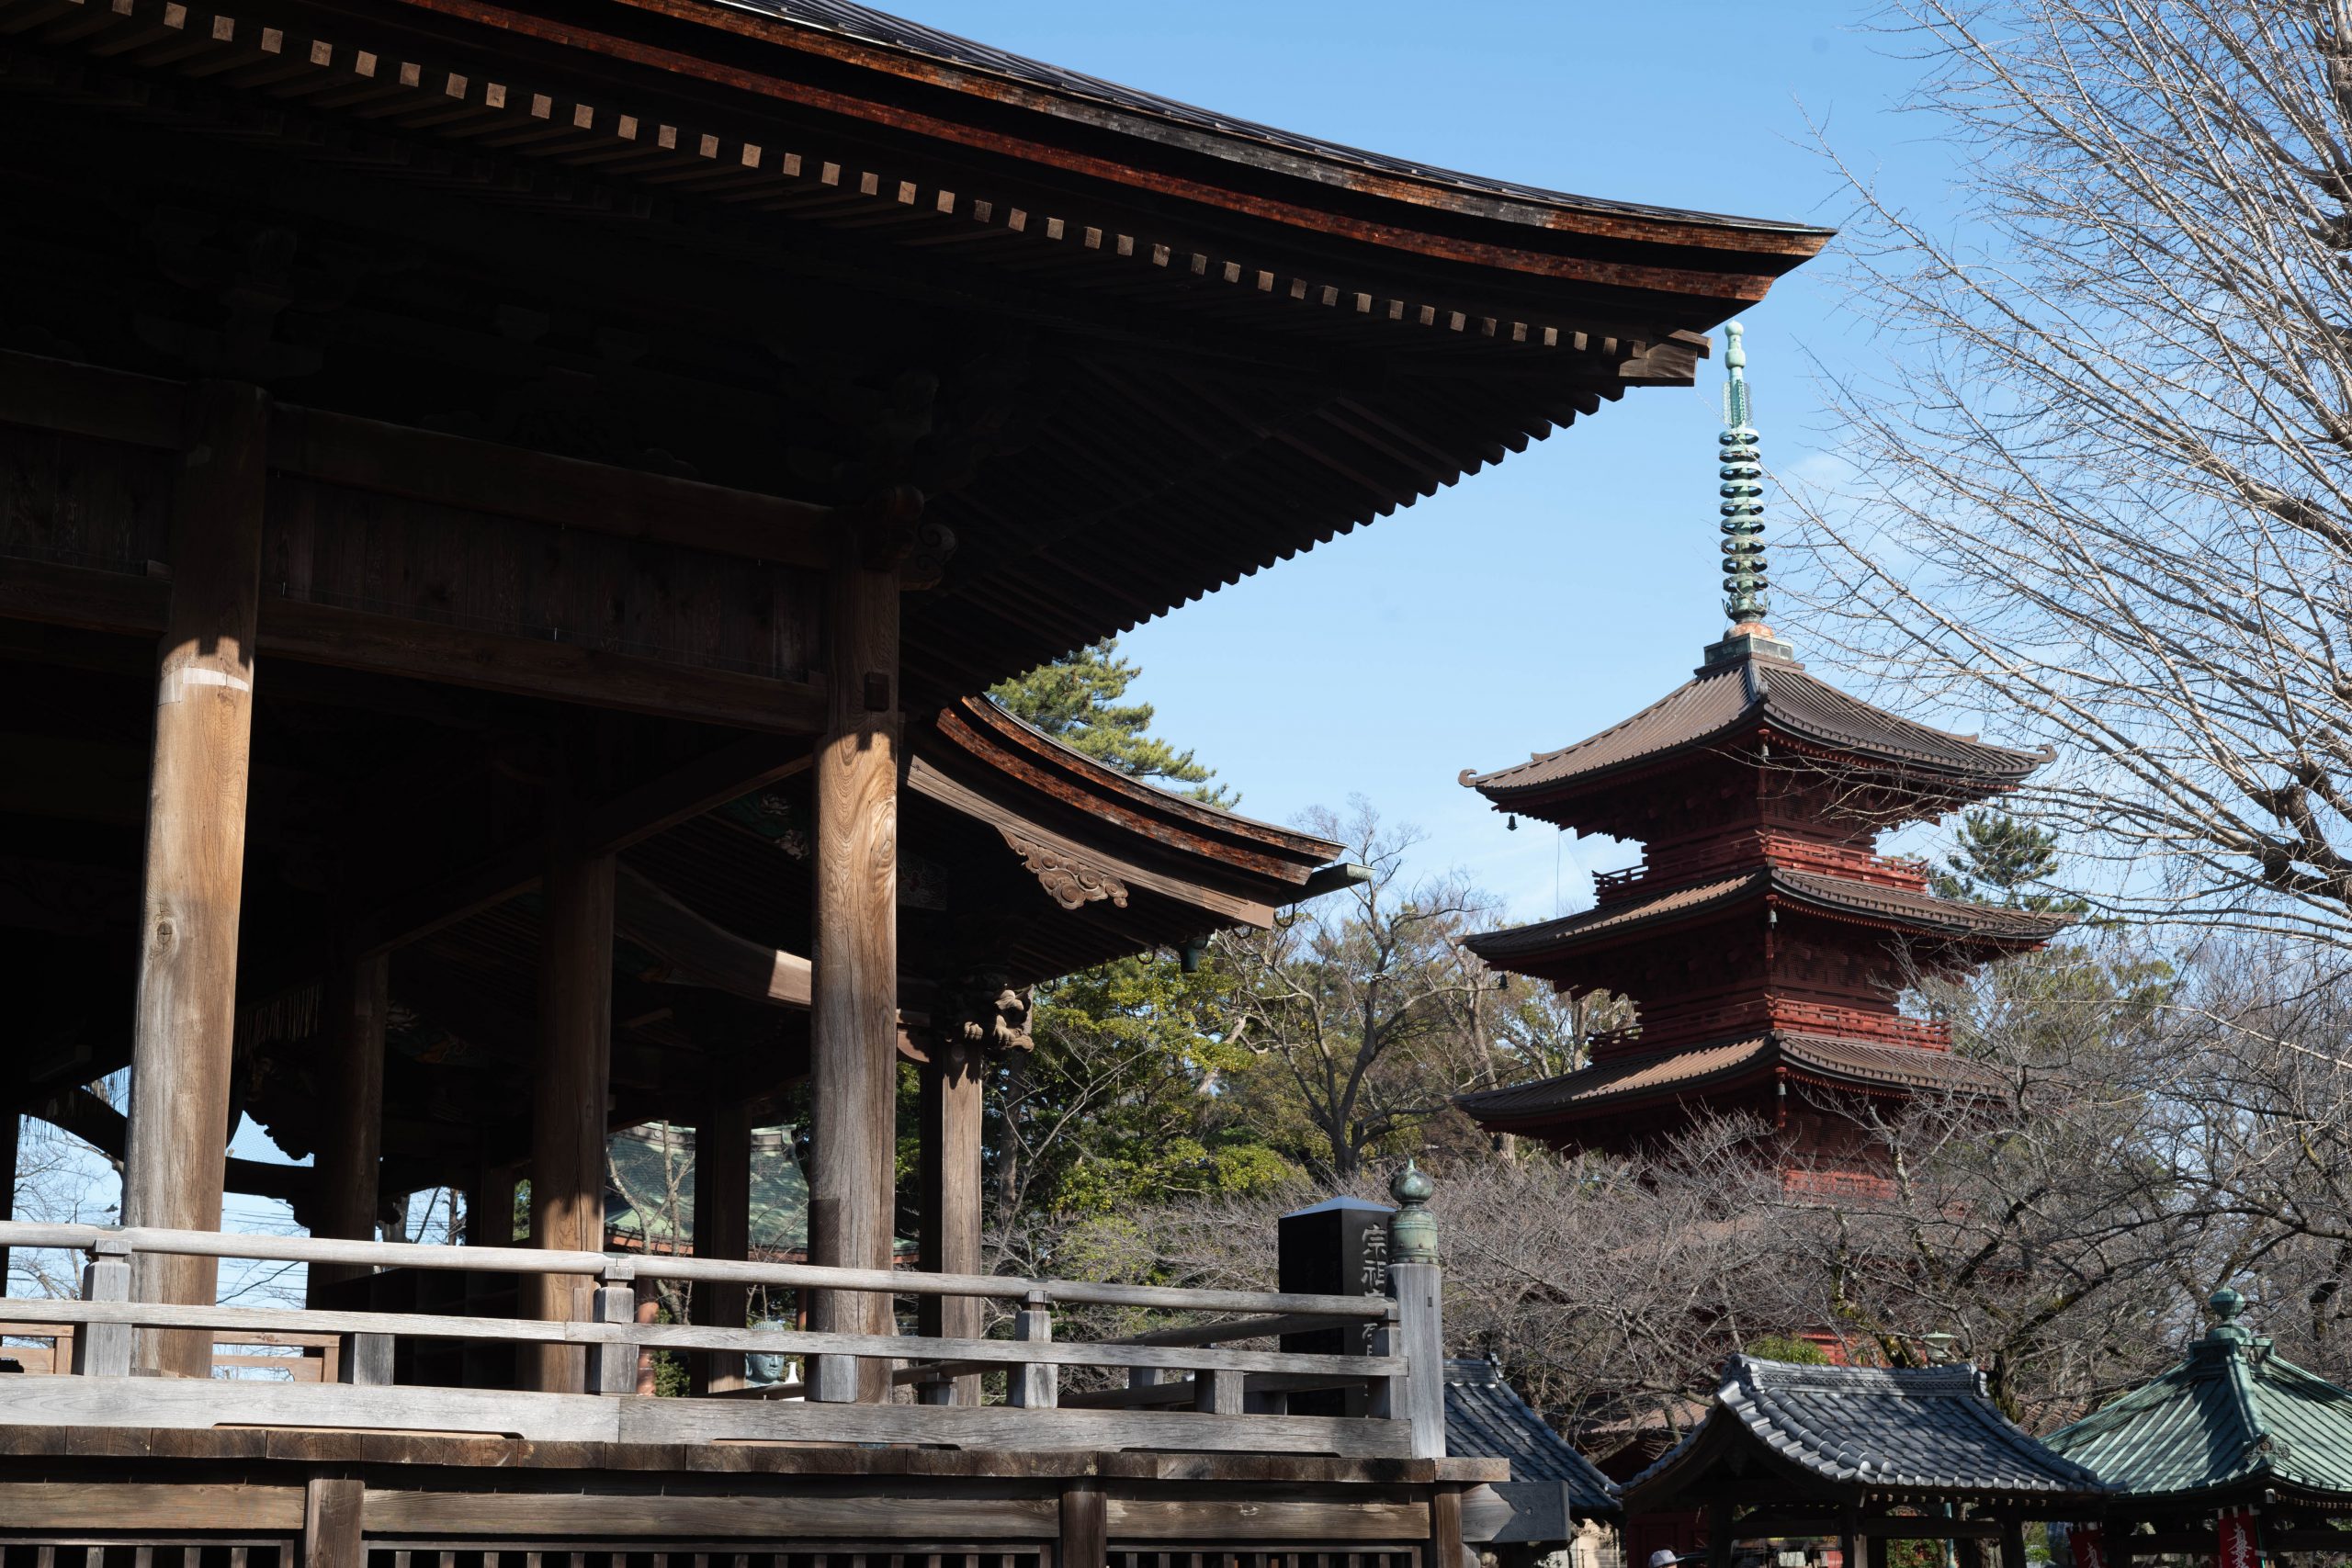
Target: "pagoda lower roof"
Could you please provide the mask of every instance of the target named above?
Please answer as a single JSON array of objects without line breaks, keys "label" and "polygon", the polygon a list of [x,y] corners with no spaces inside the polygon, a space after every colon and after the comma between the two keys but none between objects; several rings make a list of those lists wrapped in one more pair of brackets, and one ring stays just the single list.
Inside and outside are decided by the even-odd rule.
[{"label": "pagoda lower roof", "polygon": [[1686,683],[1644,710],[1590,738],[1485,774],[1464,769],[1461,780],[1499,807],[1528,809],[1528,803],[1570,785],[1580,787],[1636,771],[1678,755],[1754,735],[1770,734],[1824,752],[1883,765],[1902,773],[1977,784],[1992,790],[2007,787],[2050,759],[2049,751],[2012,750],[1932,728],[1854,698],[1807,672],[1801,663],[1766,654],[1750,653],[1702,668]]},{"label": "pagoda lower roof", "polygon": [[1951,940],[2028,945],[2048,941],[2069,922],[2063,917],[1951,899],[1885,885],[1768,865],[1752,871],[1630,897],[1556,919],[1473,936],[1464,942],[1479,958],[1502,969],[1615,941],[1635,930],[1710,919],[1748,902],[1770,899],[1778,905]]},{"label": "pagoda lower roof", "polygon": [[1999,1092],[2000,1080],[1980,1065],[1940,1049],[1777,1032],[1749,1038],[1619,1056],[1546,1080],[1461,1096],[1455,1104],[1487,1127],[1511,1130],[1621,1112],[1643,1101],[1698,1099],[1782,1075],[1821,1087],[1884,1094],[1931,1090],[1969,1094]]}]

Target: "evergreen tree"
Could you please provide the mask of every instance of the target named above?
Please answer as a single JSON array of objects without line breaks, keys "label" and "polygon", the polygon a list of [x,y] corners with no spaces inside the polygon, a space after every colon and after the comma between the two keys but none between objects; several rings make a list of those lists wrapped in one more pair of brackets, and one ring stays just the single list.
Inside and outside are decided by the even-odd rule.
[{"label": "evergreen tree", "polygon": [[1955,850],[1930,874],[1930,888],[1938,897],[1991,904],[2036,912],[2077,915],[2088,910],[2087,902],[2078,897],[2027,890],[2036,884],[2046,885],[2059,865],[2055,833],[1996,810],[1972,809],[1965,812],[1955,836]]},{"label": "evergreen tree", "polygon": [[1084,754],[1139,779],[1192,786],[1186,793],[1210,805],[1229,808],[1235,802],[1227,791],[1213,784],[1214,771],[1197,762],[1193,750],[1178,750],[1167,741],[1147,734],[1155,712],[1149,704],[1121,701],[1141,670],[1118,653],[1116,638],[1104,638],[991,688],[989,695],[1010,713]]}]

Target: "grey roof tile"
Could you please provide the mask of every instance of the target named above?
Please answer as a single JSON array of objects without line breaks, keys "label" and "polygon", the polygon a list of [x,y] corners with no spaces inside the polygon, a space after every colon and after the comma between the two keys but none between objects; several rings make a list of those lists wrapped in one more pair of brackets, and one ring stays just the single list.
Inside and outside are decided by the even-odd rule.
[{"label": "grey roof tile", "polygon": [[1510,1462],[1512,1482],[1557,1481],[1568,1485],[1572,1507],[1579,1513],[1614,1513],[1617,1508],[1616,1486],[1554,1430],[1503,1380],[1494,1363],[1484,1359],[1448,1359],[1445,1392],[1447,1453],[1454,1457],[1504,1458]]}]

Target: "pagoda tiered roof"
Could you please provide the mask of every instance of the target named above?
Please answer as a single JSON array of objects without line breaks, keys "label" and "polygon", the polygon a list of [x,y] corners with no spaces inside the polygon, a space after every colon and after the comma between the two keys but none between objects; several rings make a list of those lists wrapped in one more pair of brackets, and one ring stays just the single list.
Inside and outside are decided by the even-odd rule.
[{"label": "pagoda tiered roof", "polygon": [[1463,1096],[1456,1103],[1483,1126],[1503,1132],[1531,1131],[1566,1119],[1576,1120],[1725,1093],[1779,1078],[1829,1089],[1902,1095],[1928,1090],[1982,1097],[1997,1092],[2001,1083],[1986,1067],[1944,1050],[1772,1031],[1761,1035],[1709,1044],[1685,1045],[1619,1055],[1549,1079]]},{"label": "pagoda tiered roof", "polygon": [[1813,675],[1793,660],[1751,651],[1701,667],[1692,679],[1637,714],[1593,736],[1514,765],[1481,774],[1465,770],[1461,779],[1499,808],[1561,822],[1550,807],[1593,787],[1692,753],[1752,739],[1776,739],[1801,754],[1872,765],[1928,786],[1937,796],[1974,797],[2010,787],[2048,759],[2050,753],[2001,747],[1916,722],[1853,697]]},{"label": "pagoda tiered roof", "polygon": [[1644,890],[1597,908],[1555,919],[1469,937],[1464,944],[1484,961],[1516,972],[1539,973],[1526,966],[1613,942],[1632,932],[1713,919],[1757,900],[1830,918],[1877,925],[1913,935],[1973,944],[2034,945],[2049,940],[2068,923],[2064,917],[1941,897],[1883,884],[1768,865],[1740,874],[1654,892]]}]

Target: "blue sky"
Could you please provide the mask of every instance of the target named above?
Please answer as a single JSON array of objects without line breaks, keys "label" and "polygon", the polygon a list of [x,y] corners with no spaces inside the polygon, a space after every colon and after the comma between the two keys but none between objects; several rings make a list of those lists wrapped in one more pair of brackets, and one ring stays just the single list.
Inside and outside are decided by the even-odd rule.
[{"label": "blue sky", "polygon": [[[1626,716],[1687,677],[1703,645],[1718,635],[1713,457],[1720,368],[1707,366],[1699,390],[1635,392],[1593,419],[1406,511],[1144,626],[1125,639],[1163,733],[1219,769],[1250,815],[1283,820],[1360,791],[1387,817],[1425,829],[1424,866],[1459,865],[1525,919],[1587,899],[1590,871],[1629,863],[1631,849],[1525,824],[1514,834],[1455,778],[1463,767],[1492,768],[1570,741]],[[1945,163],[1927,123],[1892,111],[1917,74],[1898,39],[1871,30],[1871,0],[1466,2],[1447,6],[1317,0],[1190,0],[1181,7],[1063,0],[896,0],[902,15],[1008,49],[1233,114],[1430,163],[1583,194],[1833,225],[1847,212],[1840,177],[1814,150],[1809,120],[1885,187],[1932,206]],[[1842,368],[1871,351],[1840,310],[1834,246],[1746,317],[1767,464],[1787,471],[1824,445],[1807,354]],[[1775,617],[1805,656],[1803,625]]]}]

